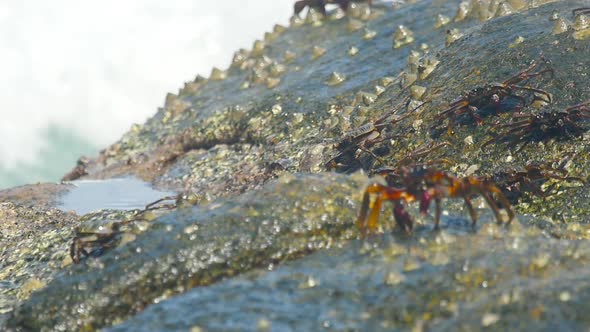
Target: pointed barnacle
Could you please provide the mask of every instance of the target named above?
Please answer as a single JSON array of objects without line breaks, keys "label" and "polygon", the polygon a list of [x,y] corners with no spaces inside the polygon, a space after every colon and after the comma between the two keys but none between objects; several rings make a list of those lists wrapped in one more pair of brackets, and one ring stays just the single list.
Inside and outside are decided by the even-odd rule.
[{"label": "pointed barnacle", "polygon": [[490,11],[488,5],[487,1],[478,0],[474,0],[474,4],[472,7],[472,13],[476,14],[478,19],[481,21],[486,21],[492,18],[494,13]]},{"label": "pointed barnacle", "polygon": [[249,54],[249,52],[248,51],[244,49],[237,50],[234,54],[231,65],[232,68],[236,67],[240,67],[243,62],[248,58]]},{"label": "pointed barnacle", "polygon": [[399,48],[403,46],[411,43],[414,41],[413,32],[404,26],[400,25],[394,34],[393,39],[394,37],[394,42],[393,47],[395,48]]},{"label": "pointed barnacle", "polygon": [[470,11],[470,5],[469,1],[462,1],[459,5],[457,11],[456,16],[455,14],[454,21],[457,22],[462,21],[466,18]]},{"label": "pointed barnacle", "polygon": [[195,83],[203,84],[204,83],[207,81],[207,78],[201,75],[197,75],[193,81]]},{"label": "pointed barnacle", "polygon": [[414,85],[410,87],[410,94],[412,99],[417,100],[421,100],[422,96],[425,94],[426,90],[426,88],[422,86]]},{"label": "pointed barnacle", "polygon": [[322,56],[326,53],[326,49],[318,46],[314,46],[312,50],[312,60],[315,60]]},{"label": "pointed barnacle", "polygon": [[276,104],[272,106],[271,111],[273,115],[280,115],[282,112],[282,106],[280,104]]},{"label": "pointed barnacle", "polygon": [[377,95],[371,93],[360,91],[356,94],[355,99],[355,101],[357,105],[362,103],[363,105],[368,106],[369,106],[375,102],[377,98]]},{"label": "pointed barnacle", "polygon": [[337,9],[333,11],[329,14],[328,19],[333,20],[337,20],[341,19],[346,16],[346,14],[339,6]]},{"label": "pointed barnacle", "polygon": [[199,85],[192,82],[185,82],[184,86],[183,87],[179,89],[179,95],[185,95],[194,94],[197,90],[198,92]]},{"label": "pointed barnacle", "polygon": [[322,25],[322,21],[323,15],[315,10],[314,8],[310,8],[304,22],[313,26],[320,26]]},{"label": "pointed barnacle", "polygon": [[218,80],[223,80],[227,78],[227,74],[226,71],[224,71],[218,68],[214,67],[211,72],[210,77],[210,79],[215,81]]},{"label": "pointed barnacle", "polygon": [[348,50],[348,55],[352,56],[356,56],[354,55],[358,54],[359,50],[357,47],[351,46]]},{"label": "pointed barnacle", "polygon": [[552,30],[552,34],[555,35],[561,34],[568,31],[569,27],[568,28],[568,24],[565,19],[561,18],[558,18],[555,22]]},{"label": "pointed barnacle", "polygon": [[436,68],[437,66],[440,62],[439,60],[433,57],[429,57],[425,59],[421,65],[419,65],[418,70],[419,78],[422,80],[426,79]]},{"label": "pointed barnacle", "polygon": [[408,58],[408,64],[417,66],[418,65],[421,58],[421,53],[417,51],[413,50],[411,50],[409,55]]},{"label": "pointed barnacle", "polygon": [[256,40],[253,45],[252,51],[251,52],[251,56],[254,57],[259,57],[263,55],[264,53],[265,45],[264,41],[258,40]]},{"label": "pointed barnacle", "polygon": [[248,77],[249,82],[256,84],[260,84],[264,82],[268,76],[266,72],[264,70],[255,68],[251,71],[249,76]]},{"label": "pointed barnacle", "polygon": [[168,94],[167,92],[165,99],[164,108],[169,108],[171,107],[173,103],[177,102],[179,100],[177,95],[174,94],[169,92]]},{"label": "pointed barnacle", "polygon": [[578,30],[580,31],[574,31],[572,35],[574,39],[578,40],[582,40],[590,38],[590,28],[586,28],[588,29]]},{"label": "pointed barnacle", "polygon": [[270,65],[269,70],[270,76],[274,77],[278,77],[282,75],[287,71],[287,67],[286,66],[279,63],[274,62]]},{"label": "pointed barnacle", "polygon": [[303,26],[305,22],[304,21],[302,18],[296,15],[292,15],[290,19],[290,27],[299,27]]},{"label": "pointed barnacle", "polygon": [[346,76],[344,74],[336,72],[332,72],[327,81],[326,82],[327,85],[332,86],[337,85],[345,81],[346,80]]},{"label": "pointed barnacle", "polygon": [[590,23],[587,15],[583,14],[579,14],[578,16],[577,14],[572,25],[573,30],[578,31],[586,29],[590,26]]},{"label": "pointed barnacle", "polygon": [[350,2],[347,12],[346,12],[348,16],[356,18],[361,18],[362,20],[363,14],[363,8],[356,3],[352,2]]},{"label": "pointed barnacle", "polygon": [[268,43],[269,43],[275,40],[278,36],[279,35],[273,32],[265,32],[264,37],[264,41]]},{"label": "pointed barnacle", "polygon": [[358,20],[350,18],[348,21],[347,26],[347,28],[348,32],[352,32],[351,33],[359,30],[363,28],[364,27],[364,23]]},{"label": "pointed barnacle", "polygon": [[514,10],[519,11],[527,7],[527,5],[526,0],[506,0],[506,1]]},{"label": "pointed barnacle", "polygon": [[265,81],[265,86],[266,84],[267,88],[271,89],[279,85],[280,81],[280,79],[278,78],[267,77]]},{"label": "pointed barnacle", "polygon": [[488,5],[488,10],[492,13],[496,13],[496,12],[501,4],[505,2],[504,0],[491,0]]},{"label": "pointed barnacle", "polygon": [[373,17],[377,17],[378,12],[376,11],[375,10],[375,15],[372,15],[373,13],[370,8],[369,6],[360,4],[362,5],[359,5],[359,9],[360,15],[357,17],[364,21],[368,21],[369,20]]},{"label": "pointed barnacle", "polygon": [[559,19],[560,17],[560,16],[559,12],[555,11],[553,11],[549,18],[550,21],[555,21]]},{"label": "pointed barnacle", "polygon": [[513,43],[509,44],[509,48],[513,48],[524,42],[524,37],[520,36],[518,36]]},{"label": "pointed barnacle", "polygon": [[375,93],[378,97],[379,96],[386,90],[385,87],[379,85],[375,85],[374,88]]},{"label": "pointed barnacle", "polygon": [[283,58],[285,62],[289,62],[295,59],[297,54],[291,51],[287,50],[284,52]]},{"label": "pointed barnacle", "polygon": [[497,9],[495,12],[495,17],[500,17],[509,15],[514,13],[514,9],[508,3],[504,2],[500,3],[502,4],[499,4]]},{"label": "pointed barnacle", "polygon": [[384,86],[385,87],[389,86],[391,84],[396,81],[396,78],[388,76],[385,76],[379,80],[380,85]]},{"label": "pointed barnacle", "polygon": [[275,34],[280,34],[284,33],[287,29],[287,28],[279,24],[275,24],[273,28],[273,32],[277,33]]},{"label": "pointed barnacle", "polygon": [[201,75],[197,75],[193,81],[191,82],[186,82],[183,88],[179,90],[179,95],[184,95],[193,94],[197,92],[207,81],[207,79]]},{"label": "pointed barnacle", "polygon": [[436,17],[434,25],[435,28],[440,28],[446,25],[450,22],[450,18],[444,15],[440,14],[439,13]]},{"label": "pointed barnacle", "polygon": [[446,38],[445,43],[447,47],[459,39],[463,37],[463,34],[456,28],[451,29],[447,30],[447,34]]},{"label": "pointed barnacle", "polygon": [[403,74],[401,78],[401,83],[404,88],[411,86],[418,78],[418,74],[416,73],[409,73],[407,72]]},{"label": "pointed barnacle", "polygon": [[370,40],[374,38],[377,34],[377,32],[373,30],[367,29],[365,27],[364,32],[364,34],[362,38],[366,40]]}]

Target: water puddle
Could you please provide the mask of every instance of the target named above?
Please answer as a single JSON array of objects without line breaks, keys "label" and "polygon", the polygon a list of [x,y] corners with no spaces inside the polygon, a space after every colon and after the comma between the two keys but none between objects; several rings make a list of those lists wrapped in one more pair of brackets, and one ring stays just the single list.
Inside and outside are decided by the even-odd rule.
[{"label": "water puddle", "polygon": [[69,182],[75,187],[62,197],[58,208],[67,211],[73,211],[80,215],[103,209],[127,210],[138,209],[142,209],[148,204],[164,197],[175,195],[173,192],[159,191],[152,188],[150,184],[132,177],[103,180],[82,180]]}]

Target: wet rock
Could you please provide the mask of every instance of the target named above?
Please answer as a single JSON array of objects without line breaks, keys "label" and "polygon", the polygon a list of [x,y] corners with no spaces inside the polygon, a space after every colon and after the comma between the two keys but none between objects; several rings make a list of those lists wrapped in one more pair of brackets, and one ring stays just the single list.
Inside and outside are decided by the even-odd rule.
[{"label": "wet rock", "polygon": [[[123,323],[120,328],[141,329],[148,325],[170,330],[205,329],[293,329],[297,330],[338,329],[380,330],[399,329],[517,329],[526,323],[529,328],[581,328],[589,322],[578,312],[585,312],[588,296],[587,273],[590,198],[587,181],[590,162],[588,124],[582,121],[583,134],[504,143],[498,134],[513,123],[514,112],[532,112],[531,108],[516,109],[506,100],[503,111],[482,113],[479,126],[466,114],[457,116],[454,128],[438,115],[464,92],[496,82],[503,82],[542,58],[551,61],[554,75],[541,75],[525,83],[552,94],[552,102],[539,107],[561,110],[589,99],[588,30],[583,23],[571,28],[571,9],[588,5],[582,0],[551,1],[465,2],[420,0],[385,8],[379,15],[363,16],[362,27],[377,34],[366,40],[360,31],[349,32],[349,20],[323,20],[318,27],[298,21],[254,46],[253,52],[239,52],[220,80],[197,79],[188,83],[144,124],[135,127],[97,157],[89,159],[75,175],[91,180],[132,174],[160,187],[197,198],[166,215],[143,221],[131,230],[135,239],[71,267],[66,253],[76,227],[82,224],[92,231],[90,220],[102,215],[81,217],[51,209],[58,190],[33,185],[31,193],[1,193],[6,222],[0,224],[2,247],[11,248],[1,255],[3,280],[0,284],[0,328],[89,330]],[[442,168],[455,174],[485,176],[508,170],[524,170],[530,162],[565,163],[564,170],[581,181],[542,180],[541,190],[549,190],[544,198],[523,185],[513,199],[519,222],[507,229],[496,227],[483,199],[473,201],[480,216],[477,229],[471,230],[462,200],[444,199],[443,232],[431,233],[430,218],[421,216],[412,204],[409,209],[419,225],[411,237],[392,231],[386,210],[380,218],[385,235],[360,241],[353,223],[366,177],[320,173],[337,154],[335,146],[343,137],[389,112],[409,93],[425,102],[418,112],[381,132],[391,138],[364,147],[374,154],[352,151],[348,167],[370,172],[379,167],[406,162],[409,155],[430,146],[442,146],[434,152],[416,158],[416,162],[443,160]],[[413,34],[399,37],[404,44],[392,49],[392,35],[401,24]],[[336,85],[325,84],[334,72],[347,78]],[[459,31],[462,36],[447,45],[447,31]],[[30,203],[34,197],[45,197],[45,205],[36,208]],[[314,45],[327,51],[313,60]],[[556,18],[565,18],[561,29],[555,30]],[[435,30],[434,18],[447,18]],[[394,116],[408,113],[402,106]],[[111,213],[111,221],[125,216]]]},{"label": "wet rock", "polygon": [[[259,270],[207,287],[199,288],[155,304],[131,319],[106,331],[125,331],[129,329],[169,329],[183,332],[195,325],[207,330],[255,330],[257,320],[265,318],[273,329],[313,331],[327,328],[337,330],[410,330],[419,325],[426,330],[477,330],[487,327],[496,330],[520,330],[524,325],[541,330],[560,328],[582,329],[590,323],[582,308],[587,308],[590,295],[589,270],[583,266],[590,260],[590,247],[587,243],[555,241],[540,235],[510,234],[501,230],[496,237],[486,233],[472,234],[465,228],[458,227],[438,234],[425,230],[419,231],[411,238],[401,235],[352,241],[340,248],[331,248],[270,270]],[[535,266],[531,257],[543,252],[549,264],[541,268]],[[419,264],[407,270],[410,259],[416,259]],[[301,284],[309,285],[311,279],[314,285],[302,288]],[[451,227],[452,221],[447,219],[447,227]],[[408,258],[407,252],[412,252],[412,258]]]},{"label": "wet rock", "polygon": [[208,206],[182,209],[152,221],[149,229],[135,240],[107,253],[99,258],[92,258],[79,265],[67,267],[62,276],[35,293],[13,316],[9,326],[25,330],[56,329],[76,330],[81,329],[94,329],[114,324],[143,309],[148,305],[197,286],[205,286],[223,278],[237,275],[256,267],[267,267],[322,249],[331,247],[357,235],[353,220],[362,187],[367,178],[328,174],[315,175],[286,175],[259,191],[254,191],[234,200],[215,202]]}]

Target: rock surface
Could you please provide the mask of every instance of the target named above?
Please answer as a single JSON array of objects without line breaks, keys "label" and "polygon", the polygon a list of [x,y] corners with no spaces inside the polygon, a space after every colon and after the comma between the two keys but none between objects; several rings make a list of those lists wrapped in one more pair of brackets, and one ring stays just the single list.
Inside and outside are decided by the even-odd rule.
[{"label": "rock surface", "polygon": [[[546,198],[524,189],[513,197],[518,218],[509,228],[495,226],[493,213],[478,199],[478,226],[473,230],[460,200],[445,200],[441,232],[432,232],[431,217],[420,217],[413,207],[409,211],[419,219],[414,235],[407,236],[387,225],[388,211],[382,214],[384,235],[361,239],[354,223],[367,177],[323,172],[338,153],[334,148],[342,136],[388,112],[410,93],[413,107],[428,102],[384,133],[393,137],[371,148],[388,165],[404,165],[410,155],[413,163],[445,159],[443,168],[454,174],[486,176],[510,169],[523,170],[532,163],[561,164],[571,177],[587,180],[590,166],[589,132],[508,144],[500,138],[481,148],[511,122],[511,112],[483,116],[479,127],[468,117],[459,117],[453,133],[447,134],[447,123],[436,116],[463,92],[494,82],[502,82],[542,58],[550,60],[554,75],[542,75],[525,83],[552,93],[551,108],[559,109],[590,100],[588,27],[573,24],[572,9],[588,5],[585,1],[477,1],[469,2],[427,0],[375,7],[371,14],[359,6],[344,18],[333,17],[320,21],[311,14],[305,23],[294,19],[290,28],[277,27],[249,51],[238,51],[228,71],[215,70],[209,79],[197,78],[166,98],[166,105],[144,125],[135,126],[122,139],[95,158],[79,164],[73,174],[98,179],[133,174],[163,189],[192,194],[197,198],[171,212],[161,211],[124,231],[133,235],[111,249],[72,265],[67,251],[76,227],[92,230],[139,213],[106,211],[80,216],[54,209],[57,193],[66,186],[34,186],[0,193],[1,237],[0,327],[15,330],[141,330],[149,327],[170,330],[300,330],[481,329],[579,329],[590,325],[585,315],[590,290],[588,282],[590,200],[587,182],[548,179],[539,188],[550,189]],[[367,153],[358,153],[358,161],[339,157],[347,164],[337,169],[346,173],[362,168],[367,172],[384,165]],[[415,151],[435,146],[437,150],[422,156]],[[563,22],[568,29],[554,29]]]}]

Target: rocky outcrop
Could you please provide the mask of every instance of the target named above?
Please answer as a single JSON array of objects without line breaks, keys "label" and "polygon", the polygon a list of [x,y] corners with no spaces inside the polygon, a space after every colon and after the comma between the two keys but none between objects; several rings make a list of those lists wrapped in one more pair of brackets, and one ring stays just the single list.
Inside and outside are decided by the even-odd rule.
[{"label": "rocky outcrop", "polygon": [[[44,207],[30,208],[23,197],[1,207],[22,222],[47,214],[27,239],[3,235],[2,275],[4,325],[13,330],[140,329],[149,327],[169,330],[340,329],[384,330],[399,329],[577,329],[588,326],[584,313],[590,288],[586,282],[590,207],[587,179],[590,165],[588,119],[574,119],[581,130],[542,132],[552,124],[509,131],[515,123],[541,110],[557,112],[590,99],[589,69],[590,33],[582,18],[572,18],[572,9],[588,5],[583,1],[420,1],[376,7],[370,12],[357,6],[345,18],[335,15],[320,21],[313,12],[305,22],[293,18],[291,28],[277,27],[249,50],[238,51],[229,70],[214,70],[209,78],[189,82],[175,95],[169,95],[163,108],[143,125],[135,126],[118,142],[76,168],[75,174],[98,179],[132,174],[163,188],[197,196],[190,204],[159,214],[129,231],[135,238],[73,266],[66,255],[74,227],[98,219],[119,220],[126,217],[109,211],[81,217]],[[335,174],[363,170],[367,174],[380,167],[433,162],[452,174],[495,178],[505,171],[525,172],[530,166],[552,171],[554,175],[516,183],[510,194],[518,219],[509,227],[499,227],[483,200],[475,201],[479,218],[474,230],[461,200],[445,199],[441,232],[432,232],[432,220],[409,206],[419,225],[410,237],[390,227],[388,210],[381,215],[383,234],[361,239],[354,223],[367,177],[357,174]],[[549,92],[550,96],[523,91],[525,108],[519,98],[503,99],[499,107],[484,107],[473,117],[466,113],[441,118],[450,103],[466,91],[506,80],[535,63],[554,70],[519,83]],[[384,113],[399,120],[377,132],[385,138],[360,147],[353,144]],[[21,253],[39,246],[43,248],[37,256]]]}]

